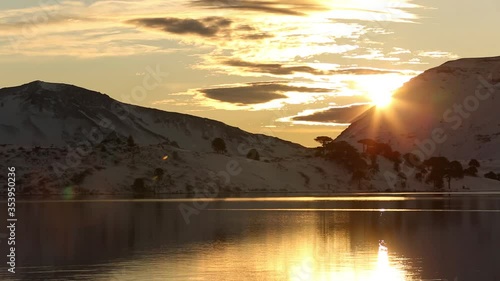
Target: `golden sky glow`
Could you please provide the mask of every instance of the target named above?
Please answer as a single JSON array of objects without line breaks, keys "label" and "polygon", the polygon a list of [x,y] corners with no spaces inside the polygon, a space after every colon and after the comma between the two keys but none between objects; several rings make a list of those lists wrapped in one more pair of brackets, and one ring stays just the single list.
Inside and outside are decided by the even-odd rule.
[{"label": "golden sky glow", "polygon": [[[390,107],[392,92],[421,71],[459,57],[486,56],[498,55],[500,40],[491,36],[491,28],[500,22],[495,13],[500,7],[496,1],[484,0],[479,3],[420,0],[342,0],[328,1],[306,0],[283,1],[279,0],[259,1],[237,0],[219,1],[203,0],[149,1],[127,0],[52,0],[37,2],[27,1],[3,1],[0,6],[0,87],[17,85],[36,80],[69,83],[106,93],[116,99],[140,105],[216,119],[252,132],[259,133],[273,127],[273,134],[306,145],[315,145],[313,139],[317,133],[334,137],[350,122],[354,111],[358,112],[361,105],[368,104]],[[130,91],[148,75],[148,68],[159,68],[168,75],[141,100],[130,99]]]}]

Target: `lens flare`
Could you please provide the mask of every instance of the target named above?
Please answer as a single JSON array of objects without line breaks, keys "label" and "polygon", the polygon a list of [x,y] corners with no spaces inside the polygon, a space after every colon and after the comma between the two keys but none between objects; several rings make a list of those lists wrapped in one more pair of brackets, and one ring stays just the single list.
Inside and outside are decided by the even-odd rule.
[{"label": "lens flare", "polygon": [[74,198],[74,191],[72,186],[68,186],[64,188],[63,193],[63,198],[66,200],[70,200]]}]

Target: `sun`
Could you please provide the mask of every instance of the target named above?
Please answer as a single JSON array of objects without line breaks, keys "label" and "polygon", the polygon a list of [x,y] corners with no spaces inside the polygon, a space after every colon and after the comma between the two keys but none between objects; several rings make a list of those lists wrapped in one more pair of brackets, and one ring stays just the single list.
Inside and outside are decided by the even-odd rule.
[{"label": "sun", "polygon": [[393,99],[393,95],[395,91],[411,78],[411,76],[396,74],[388,74],[384,75],[368,75],[356,78],[356,88],[362,92],[373,104],[379,108],[385,108],[391,105]]},{"label": "sun", "polygon": [[387,107],[391,104],[392,100],[392,96],[393,92],[391,91],[388,91],[384,92],[372,92],[370,95],[370,100],[371,98],[373,104],[378,107],[383,108]]}]

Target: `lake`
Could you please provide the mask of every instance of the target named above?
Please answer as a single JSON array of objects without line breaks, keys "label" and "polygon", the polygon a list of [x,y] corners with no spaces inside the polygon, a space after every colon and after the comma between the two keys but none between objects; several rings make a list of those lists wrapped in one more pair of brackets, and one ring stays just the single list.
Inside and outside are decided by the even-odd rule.
[{"label": "lake", "polygon": [[[153,199],[19,200],[17,206],[16,247],[16,274],[7,273],[6,262],[7,247],[5,237],[0,244],[2,260],[1,280],[214,280],[264,281],[381,280],[387,281],[404,280],[500,280],[500,194],[405,194],[363,194],[328,197],[278,197],[213,199],[181,198]],[[379,251],[379,240],[385,240],[388,252]],[[6,214],[2,211],[1,219],[5,222]],[[1,205],[5,211],[7,207],[4,201]]]}]

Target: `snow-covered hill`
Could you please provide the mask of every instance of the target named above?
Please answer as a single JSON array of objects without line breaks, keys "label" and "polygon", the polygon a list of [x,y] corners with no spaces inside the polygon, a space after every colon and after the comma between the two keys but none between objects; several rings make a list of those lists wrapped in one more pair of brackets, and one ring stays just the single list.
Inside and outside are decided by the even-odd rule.
[{"label": "snow-covered hill", "polygon": [[[158,192],[179,193],[192,192],[196,186],[206,188],[208,183],[221,182],[225,191],[320,191],[349,190],[349,177],[344,176],[345,172],[334,164],[312,157],[313,151],[296,144],[273,137],[249,133],[221,122],[183,114],[168,112],[121,103],[103,94],[70,85],[36,81],[21,86],[0,89],[0,156],[6,165],[16,166],[19,172],[19,188],[26,193],[60,193],[69,188],[80,193],[118,193],[130,191],[136,179],[142,179],[147,188],[156,187]],[[216,138],[223,138],[228,152],[222,154],[213,152],[212,141]],[[260,161],[247,159],[247,153],[252,149],[258,150]],[[126,142],[131,135],[137,147],[130,147]],[[162,175],[155,174],[155,170],[162,170]]]},{"label": "snow-covered hill", "polygon": [[0,89],[0,144],[11,144],[33,146],[65,146],[69,144],[76,146],[83,141],[99,142],[103,138],[132,136],[137,144],[144,145],[163,143],[177,143],[180,147],[201,152],[212,151],[211,140],[216,137],[220,137],[226,140],[229,153],[236,153],[239,145],[250,145],[260,150],[265,154],[271,150],[275,156],[289,155],[290,149],[299,151],[304,148],[296,144],[268,136],[251,134],[217,121],[198,117],[121,103],[104,94],[71,85],[35,81],[21,86]]},{"label": "snow-covered hill", "polygon": [[392,105],[384,109],[373,108],[362,116],[340,135],[336,140],[345,140],[360,147],[358,140],[368,138],[381,142],[389,143],[395,149],[403,153],[414,152],[427,158],[434,156],[444,156],[456,160],[468,160],[474,158],[491,164],[500,158],[500,56],[491,58],[462,59],[445,63],[438,67],[426,71],[408,82],[395,93]]},{"label": "snow-covered hill", "polygon": [[[300,192],[417,191],[433,191],[433,187],[411,177],[395,182],[387,179],[386,172],[393,171],[393,163],[383,158],[379,159],[380,171],[360,181],[353,181],[351,173],[342,164],[319,157],[314,150],[270,136],[252,134],[220,122],[179,113],[168,112],[121,103],[104,94],[69,85],[36,81],[21,86],[0,89],[0,158],[5,165],[16,167],[17,191],[28,194],[64,194],[69,197],[75,194],[121,194],[139,190],[154,191],[160,193],[188,193],[200,196],[217,196],[221,193],[256,192]],[[452,183],[452,190],[499,190],[500,182],[480,177],[467,177]],[[358,137],[376,127],[371,127],[370,114],[366,114],[361,120],[353,124],[341,137],[356,143]],[[228,152],[218,153],[213,151],[212,142],[216,138],[223,138]],[[247,153],[254,148],[260,156],[258,160],[248,158]],[[417,138],[421,132],[416,129],[411,131]],[[6,181],[5,174],[0,174],[0,182]],[[421,78],[417,78],[408,84],[417,84]],[[420,111],[409,111],[414,118]],[[407,97],[409,93],[400,92],[400,97]],[[389,138],[387,134],[380,134],[381,138]],[[407,118],[406,123],[413,122],[412,118]]]}]

